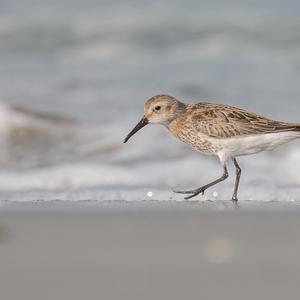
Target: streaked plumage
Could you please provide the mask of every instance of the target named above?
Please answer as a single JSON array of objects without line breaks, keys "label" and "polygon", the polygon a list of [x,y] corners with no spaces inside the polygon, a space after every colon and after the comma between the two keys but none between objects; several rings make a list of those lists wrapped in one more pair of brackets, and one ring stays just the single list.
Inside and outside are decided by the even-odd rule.
[{"label": "streaked plumage", "polygon": [[171,133],[184,142],[203,154],[214,155],[218,156],[223,167],[224,171],[223,176],[214,182],[192,191],[181,192],[193,194],[185,198],[190,198],[202,193],[209,187],[227,178],[228,174],[226,164],[229,159],[233,160],[237,171],[235,189],[232,199],[237,201],[237,191],[241,172],[235,157],[252,154],[267,150],[271,150],[280,145],[300,137],[300,124],[276,121],[248,111],[243,109],[226,105],[203,102],[195,104],[185,104],[168,95],[159,95],[151,98],[145,103],[144,112],[144,116],[141,121],[125,140],[125,142],[137,131],[148,123],[158,123],[167,127]]},{"label": "streaked plumage", "polygon": [[292,131],[300,131],[300,125],[298,124],[288,123],[272,120],[254,113],[238,108],[226,105],[207,103],[199,103],[197,104],[190,104],[186,106],[186,115],[184,116],[186,119],[191,118],[192,122],[200,132],[211,137],[220,138],[227,138],[235,136],[242,136],[256,134]]}]

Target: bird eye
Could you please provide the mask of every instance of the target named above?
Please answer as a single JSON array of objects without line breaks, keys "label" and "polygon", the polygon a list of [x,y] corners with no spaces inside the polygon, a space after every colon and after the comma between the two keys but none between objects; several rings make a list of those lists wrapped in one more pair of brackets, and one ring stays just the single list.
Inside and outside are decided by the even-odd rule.
[{"label": "bird eye", "polygon": [[155,106],[155,108],[153,108],[157,111],[160,111],[161,110],[161,106]]}]

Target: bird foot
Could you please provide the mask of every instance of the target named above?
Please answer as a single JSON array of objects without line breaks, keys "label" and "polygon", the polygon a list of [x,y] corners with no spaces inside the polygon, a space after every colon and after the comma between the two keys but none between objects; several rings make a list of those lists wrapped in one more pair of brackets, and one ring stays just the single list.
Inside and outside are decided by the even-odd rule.
[{"label": "bird foot", "polygon": [[232,197],[232,201],[235,203],[239,202],[238,201],[238,199],[236,194],[235,193]]},{"label": "bird foot", "polygon": [[200,187],[200,188],[188,191],[174,191],[175,193],[186,194],[193,194],[184,198],[185,199],[187,200],[192,198],[200,194],[201,192],[203,196],[204,194],[204,193],[207,187],[203,186],[204,187]]}]

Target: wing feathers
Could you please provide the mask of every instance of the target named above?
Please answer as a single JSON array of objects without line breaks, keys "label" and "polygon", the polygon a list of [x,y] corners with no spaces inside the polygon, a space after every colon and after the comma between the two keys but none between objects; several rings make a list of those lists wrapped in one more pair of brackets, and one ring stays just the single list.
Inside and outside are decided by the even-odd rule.
[{"label": "wing feathers", "polygon": [[259,134],[279,132],[290,131],[300,131],[300,125],[298,124],[288,123],[272,120],[248,111],[234,107],[223,105],[219,105],[207,103],[198,103],[200,104],[187,105],[187,110],[188,116],[192,119],[192,123],[196,130],[211,137],[222,138],[255,134]]}]

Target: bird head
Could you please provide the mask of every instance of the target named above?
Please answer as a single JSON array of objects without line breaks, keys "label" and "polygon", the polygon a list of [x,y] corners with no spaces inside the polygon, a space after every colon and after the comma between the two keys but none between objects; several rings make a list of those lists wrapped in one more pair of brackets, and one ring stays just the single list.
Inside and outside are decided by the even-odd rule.
[{"label": "bird head", "polygon": [[144,116],[128,135],[123,142],[125,143],[138,131],[148,124],[151,123],[157,124],[161,124],[167,126],[177,117],[179,112],[183,109],[185,105],[174,98],[174,97],[166,95],[158,95],[151,98],[145,102],[144,107]]}]

